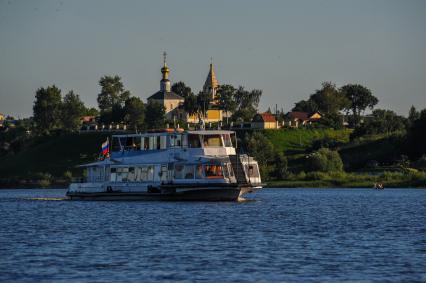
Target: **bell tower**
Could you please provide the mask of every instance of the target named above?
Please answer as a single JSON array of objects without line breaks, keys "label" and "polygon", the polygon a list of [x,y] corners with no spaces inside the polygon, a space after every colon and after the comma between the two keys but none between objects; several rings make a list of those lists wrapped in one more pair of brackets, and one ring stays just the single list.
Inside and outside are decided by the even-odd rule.
[{"label": "bell tower", "polygon": [[161,68],[162,78],[160,82],[160,91],[165,92],[170,92],[171,90],[171,84],[169,79],[168,78],[170,71],[170,70],[167,65],[166,60],[167,53],[165,51],[163,54],[163,67]]}]

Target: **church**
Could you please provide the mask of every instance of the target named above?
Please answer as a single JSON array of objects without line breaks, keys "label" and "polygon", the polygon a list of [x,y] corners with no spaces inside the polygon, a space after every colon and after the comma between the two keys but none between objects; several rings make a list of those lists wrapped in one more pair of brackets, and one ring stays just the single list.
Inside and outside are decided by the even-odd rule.
[{"label": "church", "polygon": [[[154,101],[163,105],[165,109],[166,119],[172,121],[170,120],[176,119],[183,120],[189,123],[199,123],[199,118],[198,114],[192,115],[187,114],[183,109],[184,98],[175,93],[171,89],[171,83],[169,79],[170,70],[166,62],[166,53],[164,53],[163,67],[161,68],[162,78],[160,82],[160,90],[148,97],[147,101]],[[225,112],[219,109],[217,98],[217,92],[219,85],[214,70],[213,65],[211,62],[207,77],[203,87],[203,92],[211,97],[210,102],[207,106],[206,117],[202,117],[206,123],[213,123],[222,121]]]}]

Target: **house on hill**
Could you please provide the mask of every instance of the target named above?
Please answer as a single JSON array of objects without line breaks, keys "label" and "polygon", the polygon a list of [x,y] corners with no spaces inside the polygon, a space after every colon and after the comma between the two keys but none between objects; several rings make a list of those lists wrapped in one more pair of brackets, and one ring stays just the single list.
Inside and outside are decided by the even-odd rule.
[{"label": "house on hill", "polygon": [[257,129],[277,129],[278,127],[278,123],[274,115],[270,114],[272,113],[264,112],[266,113],[259,113],[254,116],[252,120],[251,127]]},{"label": "house on hill", "polygon": [[322,116],[320,112],[316,112],[310,113],[306,112],[292,111],[293,112],[288,112],[285,116],[285,124],[289,127],[297,128],[297,127],[301,126],[312,125],[311,124],[319,121],[322,117]]}]

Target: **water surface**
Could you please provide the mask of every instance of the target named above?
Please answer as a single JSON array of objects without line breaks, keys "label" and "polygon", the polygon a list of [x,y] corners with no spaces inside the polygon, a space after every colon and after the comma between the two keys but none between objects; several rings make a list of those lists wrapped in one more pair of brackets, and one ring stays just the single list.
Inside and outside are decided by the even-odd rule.
[{"label": "water surface", "polygon": [[393,281],[426,282],[426,190],[404,189],[387,189],[383,191],[368,189],[266,189],[250,196],[254,200],[240,203],[219,202],[112,202],[68,201],[60,200],[66,191],[59,189],[0,190],[0,282],[189,282],[193,281],[214,282],[270,282]]}]

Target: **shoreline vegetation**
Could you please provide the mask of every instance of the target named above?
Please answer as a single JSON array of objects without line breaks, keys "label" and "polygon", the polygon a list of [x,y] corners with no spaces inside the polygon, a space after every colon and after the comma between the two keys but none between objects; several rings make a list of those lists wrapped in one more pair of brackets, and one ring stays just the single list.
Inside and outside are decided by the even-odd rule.
[{"label": "shoreline vegetation", "polygon": [[[239,131],[238,137],[250,144],[250,137],[261,134],[265,139],[259,144],[261,156],[266,156],[265,143],[273,145],[272,159],[265,161],[274,163],[273,167],[263,166],[262,176],[267,188],[373,188],[375,183],[383,183],[386,188],[395,187],[426,188],[426,172],[418,169],[411,168],[406,164],[401,163],[394,165],[385,164],[387,160],[396,156],[399,145],[397,141],[398,135],[378,135],[354,141],[349,141],[350,130],[314,129],[287,129],[283,130]],[[20,151],[16,154],[5,156],[0,166],[0,188],[66,187],[73,178],[82,178],[83,172],[77,165],[90,162],[96,159],[100,144],[112,133],[98,132],[89,133],[73,133],[53,135],[29,139]],[[337,166],[344,166],[345,171],[330,172],[322,172],[310,170],[306,163],[312,152],[318,152],[317,147],[325,140],[332,140],[337,144],[335,150],[341,155],[341,163]],[[285,163],[277,159],[277,152],[285,152]],[[281,178],[270,177],[278,169],[282,169]],[[380,161],[382,164],[374,164],[366,166],[372,159]],[[258,145],[251,144],[254,150]]]}]

